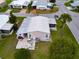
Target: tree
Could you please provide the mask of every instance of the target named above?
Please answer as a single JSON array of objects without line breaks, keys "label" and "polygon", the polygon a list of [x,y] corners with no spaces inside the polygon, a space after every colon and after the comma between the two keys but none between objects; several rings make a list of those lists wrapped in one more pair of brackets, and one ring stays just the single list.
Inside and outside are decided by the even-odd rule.
[{"label": "tree", "polygon": [[76,9],[77,12],[79,12],[79,6],[77,6]]},{"label": "tree", "polygon": [[30,59],[31,57],[30,51],[27,49],[19,49],[21,50],[17,50],[15,54],[15,59]]},{"label": "tree", "polygon": [[58,20],[59,20],[60,24],[59,27],[58,32],[61,38],[62,37],[64,36],[64,29],[66,25],[66,22],[71,22],[72,20],[71,16],[69,14],[65,13],[61,14],[61,15]]},{"label": "tree", "polygon": [[15,17],[12,13],[12,10],[10,13],[9,22],[15,24],[16,24],[16,15]]},{"label": "tree", "polygon": [[59,21],[60,20],[62,24],[60,28],[64,28],[66,24],[66,22],[71,22],[72,20],[71,16],[69,14],[65,13],[63,14],[59,17]]},{"label": "tree", "polygon": [[18,27],[16,21],[17,23],[17,20],[16,15],[15,17],[12,13],[12,10],[10,13],[9,22],[15,25],[13,27],[14,31],[17,31]]},{"label": "tree", "polygon": [[28,12],[29,14],[32,9],[32,5],[33,1],[31,1],[28,6],[27,8],[28,10]]},{"label": "tree", "polygon": [[72,41],[73,40],[67,40],[63,38],[64,39],[60,38],[62,39],[57,38],[55,39],[54,39],[51,45],[50,49],[50,53],[49,58],[52,59],[73,59],[74,53],[75,55],[76,48]]}]

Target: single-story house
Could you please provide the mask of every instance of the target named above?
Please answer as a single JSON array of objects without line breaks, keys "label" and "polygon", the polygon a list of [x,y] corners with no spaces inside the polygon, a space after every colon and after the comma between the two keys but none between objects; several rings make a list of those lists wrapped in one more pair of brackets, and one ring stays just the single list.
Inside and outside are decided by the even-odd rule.
[{"label": "single-story house", "polygon": [[13,24],[12,24],[8,22],[9,20],[9,15],[0,15],[0,34],[4,35],[8,35],[12,34],[13,30]]},{"label": "single-story house", "polygon": [[4,6],[6,4],[6,0],[0,0],[0,7]]},{"label": "single-story house", "polygon": [[33,4],[32,5],[34,9],[39,9],[44,10],[48,10],[55,4],[53,3],[52,3],[44,1],[33,1]]},{"label": "single-story house", "polygon": [[71,4],[72,7],[76,7],[79,6],[79,1],[75,1],[72,3]]},{"label": "single-story house", "polygon": [[[33,47],[35,44],[36,41],[50,41],[50,29],[52,29],[53,27],[56,27],[56,22],[55,19],[52,19],[52,18],[50,19],[51,18],[43,17],[43,16],[35,16],[35,17],[29,17],[24,19],[24,20],[21,26],[20,27],[16,34],[17,34],[17,38],[18,40],[21,39],[21,40],[33,41]],[[18,49],[18,48],[23,48],[19,46],[19,43],[18,43],[16,48]],[[54,22],[50,20],[54,20]],[[27,47],[29,49],[29,47]],[[35,48],[32,48],[35,49]],[[30,39],[28,40],[28,39]],[[53,22],[53,23],[52,22]],[[54,23],[55,22],[55,23]],[[21,42],[21,41],[20,42]],[[32,45],[32,44],[31,44]]]},{"label": "single-story house", "polygon": [[9,4],[9,8],[26,8],[31,1],[32,0],[15,0],[13,1]]}]

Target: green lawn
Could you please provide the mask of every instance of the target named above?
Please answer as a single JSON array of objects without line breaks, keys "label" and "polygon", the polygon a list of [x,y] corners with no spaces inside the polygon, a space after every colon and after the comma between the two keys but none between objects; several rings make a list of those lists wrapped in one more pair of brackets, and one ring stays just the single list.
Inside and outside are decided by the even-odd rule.
[{"label": "green lawn", "polygon": [[[16,33],[13,33],[13,34],[7,37],[4,37],[3,40],[0,41],[0,57],[2,57],[4,59],[14,59],[14,54],[16,50],[16,48],[15,50],[17,40],[16,39]],[[49,52],[50,42],[39,42],[37,43],[36,44],[36,50],[35,51],[31,51],[32,59],[49,59],[48,54],[49,56]],[[79,59],[79,46],[72,34],[68,27],[66,26],[64,30],[65,34],[64,35],[66,40],[72,40],[73,43],[76,47],[77,48],[76,51],[74,58],[75,59]],[[58,31],[51,31],[52,40],[54,40],[59,36],[57,32]],[[20,25],[23,20],[22,19],[24,18],[16,18],[18,19],[18,23],[19,25],[17,26],[21,26]],[[59,26],[59,23],[56,25]]]},{"label": "green lawn", "polygon": [[13,0],[6,0],[6,5],[1,8],[0,7],[0,12],[5,12],[8,8],[8,4]]},{"label": "green lawn", "polygon": [[[76,48],[75,55],[74,54],[74,59],[79,59],[79,46],[76,40],[69,29],[67,25],[66,25],[64,29],[64,35],[65,39],[69,41],[69,42],[72,41]],[[56,38],[60,38],[61,40],[61,37],[59,37],[58,31],[54,31],[50,34],[52,34],[52,39],[55,40]],[[58,22],[57,21],[58,25],[57,23],[58,30],[59,28],[60,23]]]}]

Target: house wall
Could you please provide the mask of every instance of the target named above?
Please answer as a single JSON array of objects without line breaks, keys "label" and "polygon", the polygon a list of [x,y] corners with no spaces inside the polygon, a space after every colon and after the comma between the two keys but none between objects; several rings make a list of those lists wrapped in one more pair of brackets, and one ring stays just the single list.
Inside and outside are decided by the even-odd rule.
[{"label": "house wall", "polygon": [[35,39],[39,39],[41,41],[49,41],[50,35],[50,34],[42,32],[32,32],[28,34],[29,36],[29,38],[33,39],[31,38]]}]

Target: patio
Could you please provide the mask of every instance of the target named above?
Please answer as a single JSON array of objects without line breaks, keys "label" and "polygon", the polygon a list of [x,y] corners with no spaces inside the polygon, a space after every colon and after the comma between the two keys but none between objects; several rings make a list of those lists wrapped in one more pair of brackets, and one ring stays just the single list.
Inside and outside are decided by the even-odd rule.
[{"label": "patio", "polygon": [[37,41],[25,38],[22,40],[18,40],[18,42],[16,46],[16,49],[20,49],[23,48],[31,50],[35,50],[35,42]]}]

